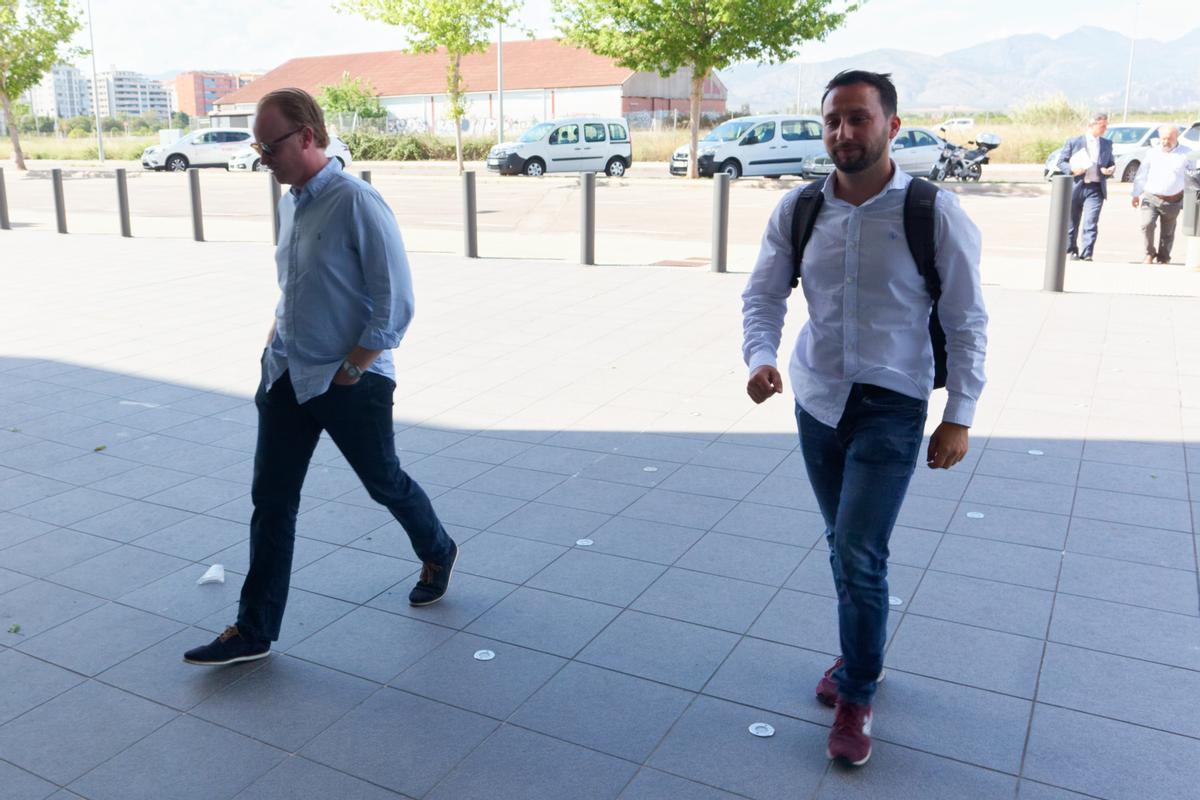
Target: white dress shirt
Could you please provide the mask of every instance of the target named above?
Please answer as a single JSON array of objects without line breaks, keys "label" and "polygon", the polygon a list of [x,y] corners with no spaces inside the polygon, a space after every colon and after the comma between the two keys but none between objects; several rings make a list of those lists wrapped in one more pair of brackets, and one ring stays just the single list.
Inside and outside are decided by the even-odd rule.
[{"label": "white dress shirt", "polygon": [[1146,193],[1169,197],[1181,193],[1185,187],[1185,180],[1189,165],[1187,155],[1190,149],[1178,144],[1170,151],[1165,151],[1160,147],[1155,147],[1150,150],[1139,167],[1134,180],[1132,195],[1137,198]]},{"label": "white dress shirt", "polygon": [[[926,400],[933,388],[934,366],[928,323],[932,301],[907,245],[903,223],[903,205],[911,177],[897,168],[884,191],[857,207],[833,195],[834,174],[824,181],[824,201],[802,260],[802,287],[810,316],[799,335],[789,368],[791,384],[801,408],[823,423],[834,428],[842,416],[853,383],[871,384]],[[981,241],[979,231],[962,210],[953,192],[939,190],[935,206],[936,268],[941,279],[939,317],[947,337],[948,399],[943,420],[969,426],[985,381],[984,368],[987,316],[982,295],[979,268]],[[775,366],[793,274],[792,220],[800,189],[785,196],[770,217],[756,264],[743,293],[744,338],[743,356],[751,372],[763,365]]]}]

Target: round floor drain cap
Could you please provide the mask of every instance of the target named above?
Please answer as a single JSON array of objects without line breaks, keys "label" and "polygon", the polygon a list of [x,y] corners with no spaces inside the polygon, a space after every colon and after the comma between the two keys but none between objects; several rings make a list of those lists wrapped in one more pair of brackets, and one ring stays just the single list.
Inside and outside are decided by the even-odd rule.
[{"label": "round floor drain cap", "polygon": [[769,724],[760,722],[749,725],[749,732],[758,737],[772,737],[775,733],[775,728]]}]

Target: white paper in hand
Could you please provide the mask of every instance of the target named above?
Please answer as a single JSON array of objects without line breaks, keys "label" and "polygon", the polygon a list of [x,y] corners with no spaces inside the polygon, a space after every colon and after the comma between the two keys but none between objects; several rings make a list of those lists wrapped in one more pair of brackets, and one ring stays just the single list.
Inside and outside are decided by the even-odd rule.
[{"label": "white paper in hand", "polygon": [[213,564],[197,581],[198,586],[211,583],[218,583],[223,584],[225,580],[225,572],[222,564]]},{"label": "white paper in hand", "polygon": [[1093,160],[1086,149],[1081,149],[1072,154],[1068,162],[1072,171],[1086,170],[1093,165]]}]

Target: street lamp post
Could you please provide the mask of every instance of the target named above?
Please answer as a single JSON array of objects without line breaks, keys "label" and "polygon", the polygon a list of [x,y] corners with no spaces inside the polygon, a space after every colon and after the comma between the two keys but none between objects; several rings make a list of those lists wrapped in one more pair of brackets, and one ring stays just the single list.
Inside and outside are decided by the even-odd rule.
[{"label": "street lamp post", "polygon": [[93,85],[93,112],[97,136],[99,161],[103,164],[105,160],[105,155],[102,128],[100,120],[99,97],[99,87],[97,74],[94,41],[94,29],[92,17],[90,0],[87,0],[87,8],[89,39],[91,54]]},{"label": "street lamp post", "polygon": [[1135,44],[1141,4],[1140,0],[1135,4],[1135,16],[1130,46],[1124,95],[1124,105],[1122,123],[1127,121],[1130,96],[1131,82]]},{"label": "street lamp post", "polygon": [[503,143],[504,139],[504,108],[503,104],[504,100],[503,77],[502,32],[503,22],[498,23],[497,56],[498,86],[497,90],[498,100],[498,123],[497,127],[498,143]]}]

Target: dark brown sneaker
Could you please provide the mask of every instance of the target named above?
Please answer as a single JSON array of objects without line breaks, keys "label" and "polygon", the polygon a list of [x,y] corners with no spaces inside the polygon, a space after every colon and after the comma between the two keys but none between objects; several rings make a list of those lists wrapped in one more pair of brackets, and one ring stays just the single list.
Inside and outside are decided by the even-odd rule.
[{"label": "dark brown sneaker", "polygon": [[852,766],[861,766],[870,759],[872,744],[870,735],[873,716],[871,705],[862,705],[839,701],[836,708],[836,715],[829,737],[827,749],[828,757]]},{"label": "dark brown sneaker", "polygon": [[[841,667],[843,663],[842,657],[838,657],[833,665],[824,674],[817,685],[815,694],[819,702],[831,708],[836,706],[838,699],[838,686],[836,680],[832,677],[835,670]],[[886,670],[881,670],[876,680],[877,683],[882,682],[886,674]]]},{"label": "dark brown sneaker", "polygon": [[183,659],[186,663],[204,666],[219,666],[261,659],[270,655],[270,642],[260,642],[247,639],[241,635],[236,625],[230,625],[210,644],[195,648],[186,652]]}]

